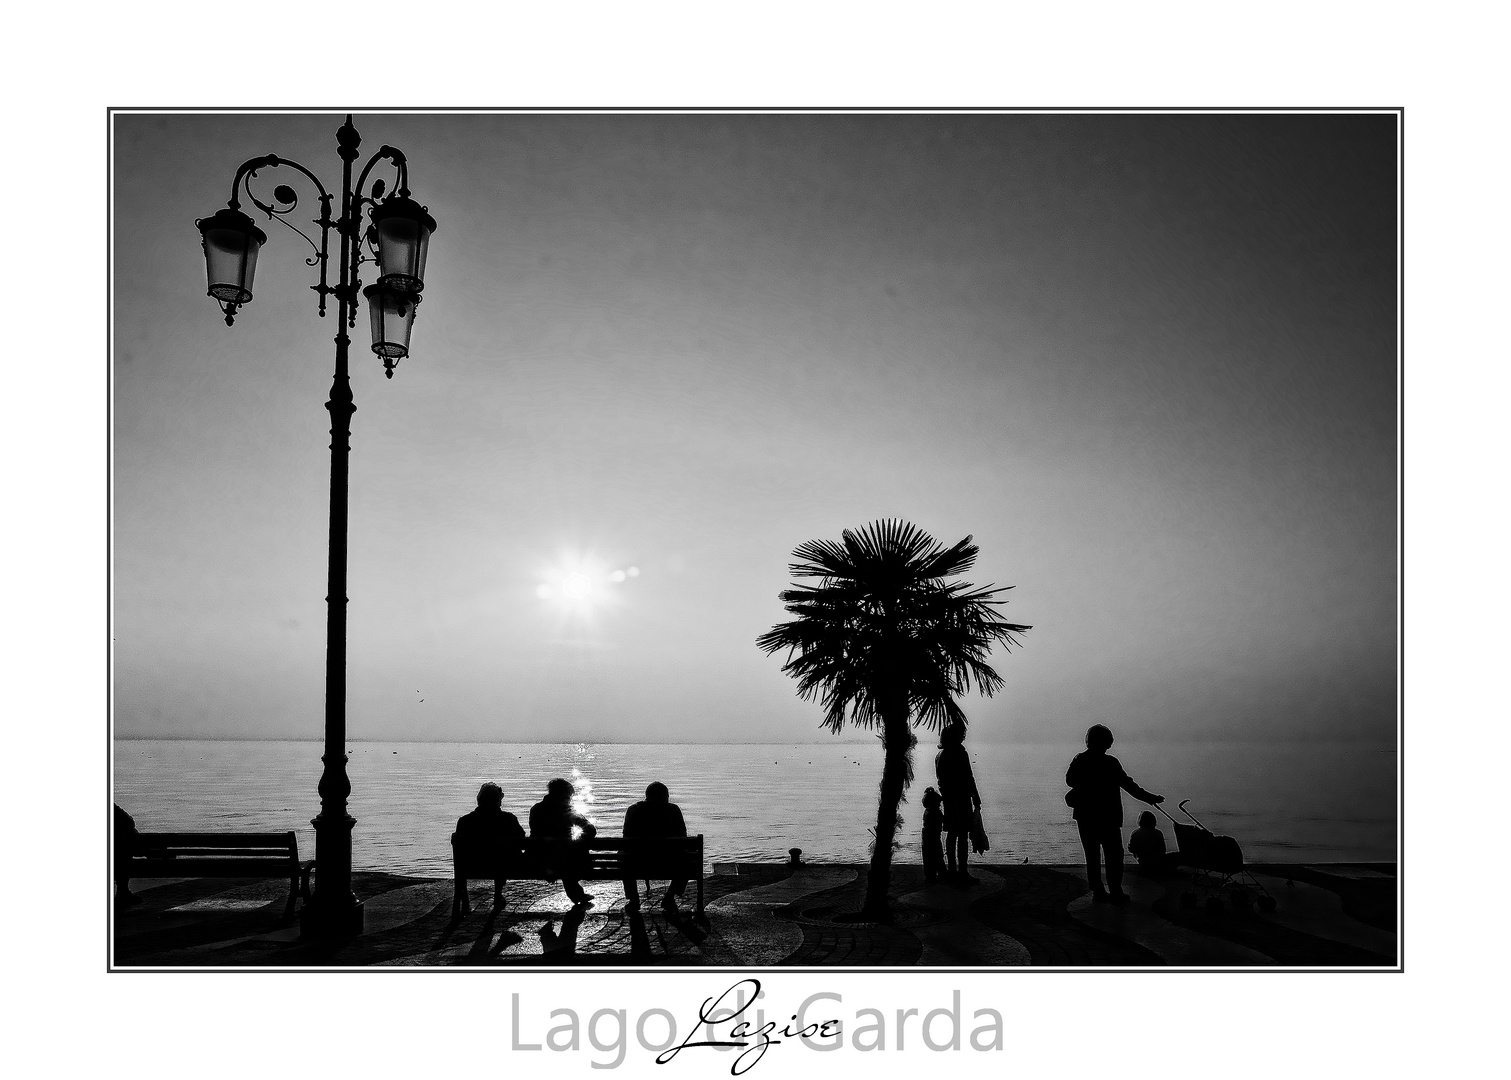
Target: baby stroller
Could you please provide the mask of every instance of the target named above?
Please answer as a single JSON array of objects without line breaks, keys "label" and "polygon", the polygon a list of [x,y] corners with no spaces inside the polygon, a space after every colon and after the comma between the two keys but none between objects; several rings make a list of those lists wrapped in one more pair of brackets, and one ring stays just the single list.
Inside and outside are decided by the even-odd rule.
[{"label": "baby stroller", "polygon": [[1224,890],[1235,909],[1244,910],[1254,901],[1262,912],[1275,911],[1277,901],[1245,867],[1241,850],[1235,838],[1213,834],[1185,809],[1188,799],[1178,804],[1177,809],[1191,820],[1192,824],[1178,821],[1160,806],[1155,806],[1172,822],[1179,850],[1179,864],[1192,872],[1191,888],[1181,894],[1181,904],[1186,907],[1195,907],[1198,902],[1198,890],[1206,890],[1206,907],[1213,911],[1222,910]]}]

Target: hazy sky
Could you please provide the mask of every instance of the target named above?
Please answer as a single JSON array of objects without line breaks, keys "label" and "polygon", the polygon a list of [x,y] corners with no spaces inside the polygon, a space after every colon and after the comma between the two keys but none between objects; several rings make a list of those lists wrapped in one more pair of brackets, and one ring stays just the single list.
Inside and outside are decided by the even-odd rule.
[{"label": "hazy sky", "polygon": [[[353,738],[789,741],[830,738],[755,638],[777,620],[792,547],[880,517],[906,517],[947,543],[972,533],[982,550],[972,581],[1014,586],[1005,615],[1034,626],[1021,650],[997,655],[1006,690],[964,702],[976,739],[1063,739],[1104,721],[1123,738],[1390,738],[1396,702],[1396,125],[1395,116],[357,115],[366,153],[390,142],[409,155],[412,192],[438,220],[410,358],[385,382],[362,313],[354,334],[348,730]],[[114,629],[117,734],[319,737],[322,726],[330,376],[335,318],[317,319],[305,241],[269,221],[252,300],[229,329],[208,297],[195,220],[224,205],[239,162],[269,152],[299,160],[336,185],[335,115],[115,116]],[[309,187],[286,169],[260,182],[294,184],[315,216]]]}]

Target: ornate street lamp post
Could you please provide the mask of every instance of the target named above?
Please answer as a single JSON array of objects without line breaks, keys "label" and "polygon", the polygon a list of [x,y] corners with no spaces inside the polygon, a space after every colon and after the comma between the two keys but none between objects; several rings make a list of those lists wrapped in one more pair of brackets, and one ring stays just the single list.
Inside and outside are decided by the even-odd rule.
[{"label": "ornate street lamp post", "polygon": [[[332,197],[315,174],[297,162],[271,155],[248,160],[236,171],[228,207],[198,222],[206,258],[209,295],[220,304],[229,327],[239,308],[250,302],[258,252],[268,238],[240,208],[242,191],[257,209],[303,236],[316,252],[305,263],[319,267],[318,308],[324,318],[328,296],[336,297],[338,313],[334,378],[326,407],[331,415],[331,451],[324,766],[318,789],[322,808],[312,822],[316,833],[315,890],[301,913],[301,934],[310,937],[344,937],[362,932],[362,906],[351,890],[351,847],[354,819],[346,812],[350,785],[346,769],[346,612],[348,484],[351,415],[355,410],[348,372],[348,330],[356,325],[361,263],[376,262],[378,281],[360,292],[370,307],[374,352],[382,358],[388,379],[398,361],[408,355],[410,332],[422,292],[428,242],[437,225],[424,208],[410,199],[406,158],[402,152],[385,144],[365,164],[353,186],[352,173],[361,139],[349,116],[336,134],[342,169],[340,217],[331,219]],[[274,189],[271,202],[264,202],[252,192],[251,182],[263,168],[291,168],[306,176],[320,194],[319,244],[287,220],[298,204],[295,189],[283,184]],[[397,188],[383,200],[384,181],[375,180],[370,194],[363,194],[370,171],[385,158],[397,169]],[[339,236],[338,283],[328,285],[329,233],[333,228]]]}]

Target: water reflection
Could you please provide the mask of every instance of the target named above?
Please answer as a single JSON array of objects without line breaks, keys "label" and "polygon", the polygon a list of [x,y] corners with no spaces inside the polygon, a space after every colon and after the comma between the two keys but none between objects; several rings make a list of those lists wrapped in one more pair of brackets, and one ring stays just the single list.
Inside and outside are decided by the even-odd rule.
[{"label": "water reflection", "polygon": [[[575,789],[571,802],[571,807],[574,812],[588,819],[595,827],[602,828],[600,821],[593,815],[592,811],[595,800],[592,778],[582,771],[579,765],[573,764],[568,778]],[[583,830],[575,824],[572,828],[573,839],[581,838]],[[585,747],[579,746],[578,751],[586,756]]]}]

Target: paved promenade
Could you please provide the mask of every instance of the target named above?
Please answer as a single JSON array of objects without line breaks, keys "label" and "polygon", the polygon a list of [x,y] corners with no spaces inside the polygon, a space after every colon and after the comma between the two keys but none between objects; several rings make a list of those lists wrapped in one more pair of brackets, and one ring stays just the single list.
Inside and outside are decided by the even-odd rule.
[{"label": "paved promenade", "polygon": [[340,945],[307,943],[281,918],[288,885],[277,880],[146,879],[132,883],[143,903],[115,912],[113,965],[120,969],[164,967],[490,966],[989,967],[1393,967],[1397,964],[1395,869],[1390,864],[1276,865],[1250,868],[1276,901],[1274,912],[1225,902],[1218,908],[1181,904],[1188,878],[1148,878],[1130,869],[1124,879],[1130,905],[1093,904],[1082,870],[1073,866],[972,865],[976,886],[925,885],[919,866],[893,867],[893,924],[853,922],[864,892],[864,866],[855,865],[720,864],[706,880],[706,918],[691,917],[692,884],[682,912],[668,915],[655,901],[627,914],[618,882],[584,882],[597,903],[574,910],[558,886],[537,882],[510,883],[502,911],[493,911],[490,882],[472,884],[472,913],[457,921],[450,918],[452,882],[369,873],[354,874],[354,890],[365,902],[365,933]]}]

